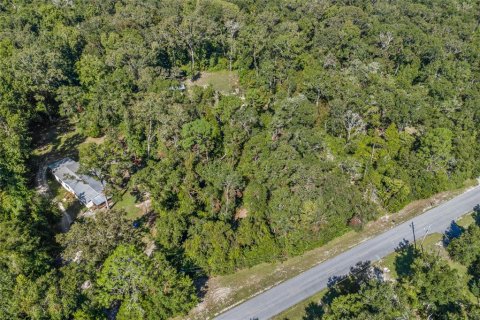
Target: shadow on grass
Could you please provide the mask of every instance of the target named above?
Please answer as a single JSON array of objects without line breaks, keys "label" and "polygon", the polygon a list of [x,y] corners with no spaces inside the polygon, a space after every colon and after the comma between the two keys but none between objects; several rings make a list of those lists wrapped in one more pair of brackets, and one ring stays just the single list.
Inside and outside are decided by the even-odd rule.
[{"label": "shadow on grass", "polygon": [[61,186],[55,179],[50,171],[51,170],[47,170],[47,182],[50,193],[55,197],[57,197],[61,194],[62,190],[64,190]]},{"label": "shadow on grass", "polygon": [[84,142],[86,138],[83,135],[76,133],[70,137],[66,138],[66,139],[62,144],[57,146],[53,151],[53,153],[54,153],[60,157],[69,157],[78,160],[79,156],[78,146],[83,142]]},{"label": "shadow on grass", "polygon": [[411,273],[411,266],[417,254],[414,247],[408,240],[404,239],[394,251],[398,254],[397,255],[394,262],[395,269],[397,274],[400,278],[408,275]]},{"label": "shadow on grass", "polygon": [[[73,222],[79,214],[83,211],[84,207],[75,196],[67,191],[57,182],[49,170],[47,173],[47,181],[50,193],[55,201],[51,204],[57,207],[57,202],[63,205],[66,212]],[[55,228],[57,232],[61,232],[61,227],[59,226],[64,218],[60,210],[58,215],[55,222],[54,220],[53,223],[58,225]]]},{"label": "shadow on grass", "polygon": [[305,315],[302,320],[321,320],[324,314],[324,311],[321,305],[313,302],[310,302],[305,309]]},{"label": "shadow on grass", "polygon": [[72,157],[78,160],[78,145],[85,141],[86,137],[75,131],[74,125],[70,124],[67,119],[60,119],[56,124],[44,127],[36,127],[33,141],[34,148],[45,148],[51,144],[51,150],[39,156],[40,160],[49,159],[54,159],[66,157]]}]

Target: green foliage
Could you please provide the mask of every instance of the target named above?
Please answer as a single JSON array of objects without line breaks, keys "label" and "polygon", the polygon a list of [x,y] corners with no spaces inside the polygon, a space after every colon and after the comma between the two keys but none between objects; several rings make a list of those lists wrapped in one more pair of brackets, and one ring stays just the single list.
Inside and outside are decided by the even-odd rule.
[{"label": "green foliage", "polygon": [[203,269],[213,273],[225,273],[233,271],[238,253],[236,248],[231,246],[234,234],[230,226],[223,222],[204,221],[197,221],[189,230],[189,237],[185,244],[185,252],[186,256]]},{"label": "green foliage", "polygon": [[329,307],[328,311],[322,319],[328,320],[341,319],[397,319],[400,317],[413,316],[412,312],[408,308],[406,304],[407,302],[404,296],[399,296],[395,288],[392,284],[373,281],[372,283],[365,285],[356,293],[347,294],[334,299]]},{"label": "green foliage", "polygon": [[[124,185],[125,175],[128,174],[131,164],[128,159],[128,155],[125,151],[123,142],[109,137],[102,144],[91,143],[82,145],[80,149],[81,166],[80,170],[98,179],[105,187],[105,192],[108,197],[111,197],[115,200],[119,200],[121,189]],[[107,202],[107,208],[110,206]]]},{"label": "green foliage", "polygon": [[[303,253],[353,228],[361,228],[383,211],[394,212],[413,200],[458,187],[480,174],[479,120],[480,110],[478,4],[456,1],[308,1],[124,1],[71,2],[33,0],[0,2],[0,291],[11,298],[2,305],[1,318],[65,318],[92,319],[106,317],[103,308],[117,306],[104,293],[122,285],[109,282],[107,275],[116,272],[114,265],[123,254],[147,266],[145,271],[134,269],[143,287],[153,285],[146,278],[163,276],[151,270],[157,258],[145,258],[128,245],[139,245],[138,237],[152,240],[140,230],[135,231],[116,211],[76,222],[69,234],[58,236],[59,244],[53,243],[52,229],[54,210],[37,199],[31,188],[37,165],[31,147],[42,142],[37,130],[67,119],[85,136],[103,138],[80,147],[79,158],[83,171],[101,180],[115,202],[128,187],[138,199],[152,204],[147,226],[152,228],[159,256],[165,253],[169,262],[208,274],[229,273],[236,269]],[[443,287],[454,284],[436,274],[442,272],[456,278],[446,267],[428,260],[416,264],[415,277],[405,281],[413,308],[423,315],[455,312],[454,299],[463,299]],[[387,319],[397,313],[374,303],[380,290],[398,293],[396,288],[368,284],[331,305],[337,317],[374,317],[374,310]],[[142,288],[137,302],[122,294],[119,317],[140,318],[159,309],[163,318],[183,312],[191,305],[161,307],[163,296],[156,290],[150,299]],[[239,74],[239,91],[226,94],[209,87],[182,88],[188,77],[202,76],[201,70],[227,70]],[[467,265],[472,275],[478,274],[477,231],[473,226],[448,246],[453,258]],[[102,307],[96,299],[96,288],[78,290],[80,282],[97,283],[96,267],[104,271]],[[78,278],[73,273],[72,262],[79,251],[90,264],[78,263]],[[123,249],[105,267],[105,258],[121,243]],[[60,255],[69,266],[59,267],[51,262]],[[435,270],[435,276],[425,275],[423,263]],[[441,284],[437,291],[427,286],[432,280]],[[352,310],[341,310],[348,301]],[[183,287],[175,282],[172,292]],[[479,312],[470,305],[471,315]]]},{"label": "green foliage", "polygon": [[155,253],[152,257],[148,257],[133,246],[126,246],[120,245],[106,260],[97,279],[98,293],[98,299],[101,305],[108,307],[116,301],[120,304],[116,319],[130,319],[134,318],[151,319],[166,319],[184,313],[194,306],[197,300],[192,282],[188,277],[179,274],[171,267],[160,253]]},{"label": "green foliage", "polygon": [[218,131],[215,125],[213,125],[203,118],[202,118],[186,124],[182,128],[182,147],[187,150],[193,150],[197,155],[202,156],[208,160],[209,156],[215,148],[216,140],[218,140]]},{"label": "green foliage", "polygon": [[459,238],[452,239],[447,248],[450,255],[453,259],[467,266],[471,264],[476,260],[480,258],[480,226],[472,223]]},{"label": "green foliage", "polygon": [[452,269],[445,260],[439,259],[435,256],[430,254],[424,254],[417,257],[413,262],[411,269],[411,273],[407,279],[406,289],[415,306],[417,306],[425,316],[433,315],[439,318],[443,317],[450,312],[461,313],[463,301],[465,300],[457,271]]},{"label": "green foliage", "polygon": [[367,263],[359,264],[351,270],[350,274],[336,279],[331,284],[320,309],[312,309],[313,314],[307,314],[313,319],[386,319],[411,318],[416,317],[438,319],[466,319],[468,315],[473,315],[477,307],[469,301],[464,293],[465,282],[461,281],[459,274],[449,266],[445,259],[432,254],[416,251],[410,246],[406,246],[397,258],[404,261],[406,255],[413,257],[409,261],[405,261],[408,272],[401,273],[396,281],[384,281],[378,276],[382,271],[373,269]]},{"label": "green foliage", "polygon": [[97,265],[99,263],[104,261],[112,250],[120,244],[135,243],[140,243],[140,234],[133,226],[131,221],[126,218],[125,212],[115,210],[111,210],[107,212],[99,212],[95,215],[95,219],[87,218],[79,219],[66,234],[58,234],[57,239],[62,248],[62,258],[66,261],[74,261],[78,263]]}]

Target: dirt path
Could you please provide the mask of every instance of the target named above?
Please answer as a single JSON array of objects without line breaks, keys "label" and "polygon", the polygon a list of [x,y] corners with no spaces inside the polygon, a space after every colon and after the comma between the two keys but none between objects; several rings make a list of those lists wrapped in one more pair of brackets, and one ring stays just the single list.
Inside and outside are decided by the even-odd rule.
[{"label": "dirt path", "polygon": [[73,219],[72,218],[66,210],[63,205],[62,202],[57,202],[59,210],[62,212],[62,217],[58,225],[61,232],[65,233],[66,232],[70,229],[71,224],[73,223]]},{"label": "dirt path", "polygon": [[51,195],[47,181],[47,170],[48,168],[47,159],[44,159],[42,163],[41,162],[37,171],[35,180],[36,188],[37,193],[45,197],[50,197]]}]

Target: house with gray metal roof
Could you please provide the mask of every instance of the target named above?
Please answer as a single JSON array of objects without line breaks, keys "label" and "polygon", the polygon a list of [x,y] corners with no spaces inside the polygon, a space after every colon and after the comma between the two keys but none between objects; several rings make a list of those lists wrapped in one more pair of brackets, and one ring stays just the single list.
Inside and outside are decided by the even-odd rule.
[{"label": "house with gray metal roof", "polygon": [[57,181],[68,191],[73,194],[80,202],[88,208],[103,206],[106,203],[107,199],[104,194],[104,185],[100,182],[92,177],[84,174],[80,174],[79,171],[80,166],[79,163],[69,158],[64,158],[64,159],[51,163],[48,167]]}]

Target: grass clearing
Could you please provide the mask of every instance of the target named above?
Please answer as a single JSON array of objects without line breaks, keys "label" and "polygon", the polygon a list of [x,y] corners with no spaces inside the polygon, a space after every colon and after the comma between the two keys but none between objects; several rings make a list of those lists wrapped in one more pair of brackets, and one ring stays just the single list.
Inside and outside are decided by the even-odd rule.
[{"label": "grass clearing", "polygon": [[39,128],[38,140],[33,141],[35,148],[32,153],[36,160],[51,160],[60,159],[66,157],[78,158],[78,147],[87,139],[75,129],[75,125],[63,120],[56,126],[44,128]]},{"label": "grass clearing", "polygon": [[384,216],[367,224],[361,232],[350,231],[343,235],[318,248],[309,251],[300,256],[293,257],[283,262],[263,263],[247,269],[240,270],[233,274],[222,276],[213,277],[209,279],[206,285],[208,289],[203,301],[187,315],[185,319],[208,319],[266,290],[271,287],[292,277],[322,262],[347,250],[355,245],[387,230],[437,205],[462,193],[476,184],[476,180],[466,181],[464,188],[438,194],[430,198],[412,202],[399,212]]},{"label": "grass clearing", "polygon": [[143,212],[141,208],[140,208],[137,203],[136,198],[127,188],[127,191],[122,195],[122,199],[114,204],[111,208],[123,210],[127,213],[127,218],[134,220],[142,216]]},{"label": "grass clearing", "polygon": [[465,215],[458,220],[456,221],[457,225],[462,226],[460,227],[466,228],[470,225],[474,223],[475,223],[475,218],[474,218],[472,213]]},{"label": "grass clearing", "polygon": [[224,71],[206,72],[201,72],[199,78],[192,81],[191,78],[185,82],[188,89],[194,86],[204,87],[212,86],[213,89],[222,93],[234,93],[239,87],[239,80],[238,73],[235,71],[222,70]]}]

